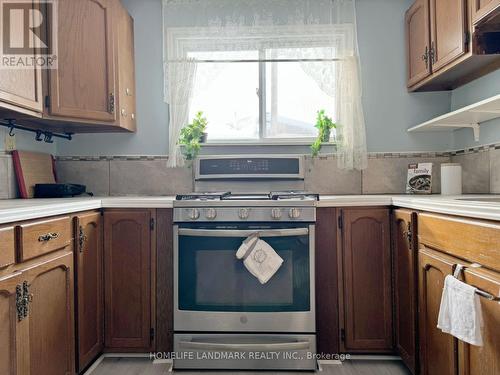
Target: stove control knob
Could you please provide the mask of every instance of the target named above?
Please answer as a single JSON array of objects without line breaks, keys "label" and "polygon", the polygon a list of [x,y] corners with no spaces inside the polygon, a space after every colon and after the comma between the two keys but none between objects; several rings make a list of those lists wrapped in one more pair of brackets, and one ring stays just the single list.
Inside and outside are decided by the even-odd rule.
[{"label": "stove control knob", "polygon": [[249,215],[249,209],[247,208],[241,208],[239,211],[238,215],[241,220],[245,220],[248,219]]},{"label": "stove control knob", "polygon": [[189,209],[188,215],[191,220],[196,220],[200,217],[200,213],[198,209],[194,208],[190,210]]},{"label": "stove control knob", "polygon": [[217,217],[217,213],[216,209],[212,208],[210,208],[206,210],[205,217],[209,220],[213,220]]},{"label": "stove control knob", "polygon": [[280,208],[273,208],[271,211],[271,217],[276,220],[277,220],[281,219],[282,215],[282,212]]},{"label": "stove control knob", "polygon": [[300,209],[296,208],[291,208],[289,211],[289,218],[292,219],[298,219],[300,217],[301,213]]}]

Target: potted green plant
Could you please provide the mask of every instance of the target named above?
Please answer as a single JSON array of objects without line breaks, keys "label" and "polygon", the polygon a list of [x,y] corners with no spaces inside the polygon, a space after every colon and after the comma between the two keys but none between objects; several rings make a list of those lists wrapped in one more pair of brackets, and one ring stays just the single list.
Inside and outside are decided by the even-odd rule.
[{"label": "potted green plant", "polygon": [[331,130],[336,128],[336,124],[332,120],[330,117],[326,116],[324,109],[317,111],[317,117],[315,126],[318,130],[318,135],[316,141],[311,145],[312,155],[314,157],[316,157],[321,149],[323,143],[329,142],[331,134]]},{"label": "potted green plant", "polygon": [[184,127],[181,131],[179,139],[179,144],[184,146],[182,150],[183,155],[186,160],[194,160],[198,154],[201,147],[200,144],[206,142],[207,134],[205,131],[208,123],[207,119],[203,116],[203,112],[199,111],[191,123]]}]

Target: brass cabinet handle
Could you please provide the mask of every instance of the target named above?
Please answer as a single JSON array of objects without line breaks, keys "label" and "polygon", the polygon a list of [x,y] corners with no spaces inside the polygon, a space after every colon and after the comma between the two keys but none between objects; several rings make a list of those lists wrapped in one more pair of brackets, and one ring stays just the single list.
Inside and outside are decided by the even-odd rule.
[{"label": "brass cabinet handle", "polygon": [[412,250],[412,238],[413,236],[411,228],[411,222],[408,222],[407,225],[407,229],[403,231],[403,235],[404,235],[408,244],[409,250]]},{"label": "brass cabinet handle", "polygon": [[436,60],[436,54],[434,45],[434,41],[431,42],[431,47],[429,51],[429,56],[432,64],[434,64]]},{"label": "brass cabinet handle", "polygon": [[59,237],[59,234],[55,232],[51,232],[51,233],[44,234],[38,237],[38,241],[41,242],[47,242],[51,240],[56,239]]},{"label": "brass cabinet handle", "polygon": [[430,68],[429,67],[429,51],[428,46],[426,46],[425,51],[426,52],[422,55],[422,59],[425,63],[426,69]]},{"label": "brass cabinet handle", "polygon": [[22,321],[25,317],[24,308],[24,303],[22,286],[20,285],[16,285],[16,309],[18,321]]},{"label": "brass cabinet handle", "polygon": [[29,312],[29,305],[33,300],[34,296],[30,293],[29,288],[30,286],[27,281],[24,281],[22,285],[16,285],[16,305],[17,317],[20,322],[27,317]]},{"label": "brass cabinet handle", "polygon": [[114,114],[115,112],[115,97],[114,93],[110,93],[109,98],[109,104],[108,102],[109,109],[109,113]]},{"label": "brass cabinet handle", "polygon": [[78,237],[79,245],[79,249],[80,253],[83,253],[83,248],[84,244],[87,240],[87,236],[86,236],[84,231],[83,226],[79,226],[79,239]]}]

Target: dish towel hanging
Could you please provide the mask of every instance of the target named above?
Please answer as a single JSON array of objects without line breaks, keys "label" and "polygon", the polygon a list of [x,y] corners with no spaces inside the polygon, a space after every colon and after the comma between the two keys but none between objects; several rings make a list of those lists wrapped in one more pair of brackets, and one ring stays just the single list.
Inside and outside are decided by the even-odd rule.
[{"label": "dish towel hanging", "polygon": [[244,265],[250,273],[258,279],[261,284],[267,283],[275,274],[281,266],[284,261],[269,244],[263,240],[259,238],[257,234],[253,234],[243,241],[236,254],[236,257],[243,260]]},{"label": "dish towel hanging", "polygon": [[444,284],[438,319],[437,327],[446,333],[450,334],[463,341],[472,345],[482,346],[483,344],[481,329],[483,324],[481,308],[479,297],[476,292],[476,288],[461,281],[457,278],[462,269],[462,265],[457,265],[453,276],[451,275],[446,276]]}]

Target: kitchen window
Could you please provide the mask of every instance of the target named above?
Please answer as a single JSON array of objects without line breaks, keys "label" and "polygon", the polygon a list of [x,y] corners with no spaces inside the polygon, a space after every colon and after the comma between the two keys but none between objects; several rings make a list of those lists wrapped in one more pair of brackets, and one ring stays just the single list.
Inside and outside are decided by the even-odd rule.
[{"label": "kitchen window", "polygon": [[[317,110],[324,109],[329,116],[335,118],[335,99],[323,91],[311,74],[334,68],[334,61],[330,60],[310,59],[277,58],[269,59],[268,57],[276,54],[274,49],[263,50],[208,52],[189,53],[188,57],[197,60],[197,66],[188,117],[193,118],[198,111],[202,111],[209,121],[207,129],[209,142],[223,143],[251,141],[266,142],[289,140],[295,141],[313,139],[318,135],[315,126]],[[302,50],[296,53],[302,55]]]},{"label": "kitchen window", "polygon": [[339,125],[333,134],[340,167],[346,169],[364,169],[367,164],[366,135],[362,106],[360,73],[354,0],[163,0],[163,7],[165,100],[169,105],[169,167],[182,166],[185,162],[179,141],[182,131],[198,111],[202,111],[208,122],[208,142],[227,144],[248,142],[260,144],[273,143],[290,144],[295,143],[311,143],[317,134],[315,127],[317,112],[321,109]]}]

